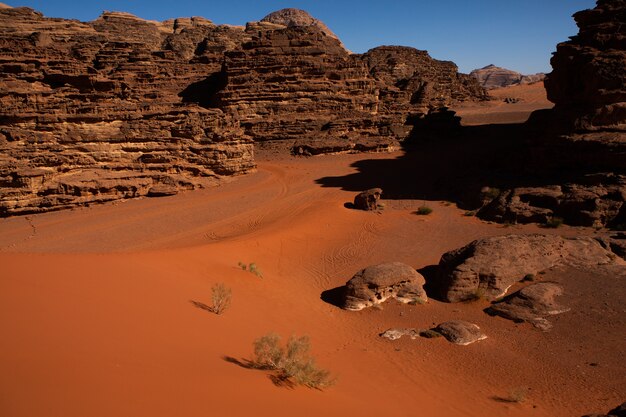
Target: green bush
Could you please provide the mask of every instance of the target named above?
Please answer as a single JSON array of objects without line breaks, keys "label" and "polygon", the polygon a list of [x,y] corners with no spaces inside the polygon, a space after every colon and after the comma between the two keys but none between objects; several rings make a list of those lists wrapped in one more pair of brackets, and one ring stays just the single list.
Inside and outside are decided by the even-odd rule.
[{"label": "green bush", "polygon": [[429,207],[424,205],[424,206],[419,207],[417,211],[416,212],[417,215],[429,215],[433,210]]},{"label": "green bush", "polygon": [[242,270],[247,271],[248,271],[253,274],[260,278],[263,278],[263,275],[261,271],[258,267],[254,262],[247,264],[244,263],[240,261],[239,260],[238,265]]},{"label": "green bush", "polygon": [[310,354],[310,341],[308,336],[297,337],[293,336],[289,338],[285,346],[281,346],[281,337],[273,332],[254,341],[254,359],[252,362],[256,368],[274,371],[278,380],[288,380],[307,387],[320,389],[330,386],[334,383],[329,371],[320,368],[316,365],[315,360]]}]

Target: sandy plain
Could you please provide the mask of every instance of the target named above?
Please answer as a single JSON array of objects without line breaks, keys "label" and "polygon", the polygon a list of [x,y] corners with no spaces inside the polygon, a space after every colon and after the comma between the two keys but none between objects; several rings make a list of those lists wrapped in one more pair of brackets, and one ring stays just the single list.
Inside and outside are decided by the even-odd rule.
[{"label": "sandy plain", "polygon": [[[322,299],[323,292],[342,286],[356,271],[378,262],[401,261],[419,269],[436,264],[443,253],[481,237],[513,233],[556,233],[566,235],[594,235],[595,230],[569,227],[550,230],[533,225],[502,226],[463,215],[465,211],[446,201],[390,199],[381,213],[355,211],[344,207],[358,190],[378,186],[372,178],[395,175],[391,172],[364,174],[362,161],[388,164],[405,157],[404,152],[296,158],[260,150],[257,171],[216,188],[185,193],[172,197],[134,200],[53,213],[0,219],[0,414],[7,417],[152,416],[442,416],[577,416],[593,412],[605,412],[626,398],[626,367],[623,360],[626,324],[624,271],[589,273],[565,269],[549,270],[541,279],[561,282],[567,290],[561,301],[573,310],[551,319],[555,327],[548,333],[483,313],[488,301],[450,304],[431,299],[427,304],[414,306],[388,302],[380,309],[347,312]],[[316,361],[338,378],[334,386],[325,390],[273,385],[267,372],[245,368],[236,363],[252,357],[252,341],[269,332],[310,336]],[[452,345],[442,338],[388,341],[377,334],[391,327],[428,328],[449,319],[464,319],[478,324],[489,338],[469,346]],[[495,93],[522,96],[525,101],[505,106],[498,101],[458,111],[466,123],[516,122],[531,110],[550,104],[530,89]],[[233,306],[220,317],[196,306],[211,303],[211,287],[220,281],[233,289]],[[263,272],[263,279],[240,268],[238,262],[255,262]],[[415,209],[425,203],[434,210],[430,216],[415,216]],[[502,401],[520,390],[526,399],[520,403]]]}]

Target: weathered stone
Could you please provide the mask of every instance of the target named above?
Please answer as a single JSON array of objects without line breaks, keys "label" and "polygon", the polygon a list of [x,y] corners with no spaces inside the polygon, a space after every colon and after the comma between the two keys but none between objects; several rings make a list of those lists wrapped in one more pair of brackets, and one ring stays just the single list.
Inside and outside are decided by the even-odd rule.
[{"label": "weathered stone", "polygon": [[477,79],[481,86],[487,89],[499,88],[513,85],[528,84],[541,81],[545,78],[545,74],[540,73],[529,75],[524,75],[518,72],[503,68],[491,64],[482,68],[471,71],[469,75]]},{"label": "weathered stone", "polygon": [[[251,22],[244,28],[220,25],[200,17],[172,19],[164,22],[147,21],[127,13],[107,12],[91,23],[47,17],[29,8],[0,8],[0,216],[45,211],[122,198],[161,194],[159,187],[181,190],[210,186],[223,177],[244,173],[254,168],[252,141],[286,141],[296,154],[378,151],[393,150],[411,129],[406,120],[425,114],[430,108],[462,101],[485,99],[484,91],[472,77],[458,73],[454,63],[433,60],[426,52],[409,48],[381,47],[362,55],[350,54],[326,26],[301,10],[287,9],[270,14],[260,22]],[[24,174],[36,170],[38,175]]]},{"label": "weathered stone", "polygon": [[354,208],[367,211],[374,211],[379,209],[379,205],[378,203],[382,194],[383,190],[379,188],[374,188],[362,192],[355,196],[354,203]]},{"label": "weathered stone", "polygon": [[[521,168],[532,174],[532,185],[523,190],[513,189],[485,210],[479,211],[479,217],[499,221],[540,222],[551,216],[562,217],[567,224],[600,227],[612,227],[626,223],[626,84],[626,24],[626,0],[598,0],[596,8],[575,13],[574,17],[579,27],[578,35],[559,45],[551,60],[553,70],[544,81],[548,97],[555,105],[553,109],[534,112],[526,126],[529,131],[524,145],[527,150]],[[562,187],[562,195],[548,201],[532,196],[554,187]],[[539,177],[543,185],[535,185]]]},{"label": "weathered stone", "polygon": [[389,298],[393,298],[403,303],[423,303],[427,301],[427,297],[423,287],[425,281],[424,277],[413,268],[400,262],[393,262],[370,266],[360,271],[351,278],[346,285],[344,309],[355,311],[383,303]]},{"label": "weathered stone", "polygon": [[466,321],[458,320],[453,320],[439,324],[434,330],[444,336],[449,342],[460,345],[468,345],[487,338],[487,336],[481,332],[480,328],[475,324]]},{"label": "weathered stone", "polygon": [[93,203],[149,195],[161,195],[166,187],[170,195],[176,191],[211,186],[224,177],[244,173],[254,168],[252,144],[242,133],[233,117],[215,109],[206,109],[180,95],[190,85],[219,70],[224,48],[223,37],[231,37],[234,42],[244,34],[242,30],[226,30],[196,19],[191,19],[187,28],[175,28],[176,24],[145,21],[127,13],[107,12],[93,22],[46,18],[29,8],[0,9],[0,128],[0,216],[46,211]]},{"label": "weathered stone", "polygon": [[415,339],[420,336],[419,331],[413,328],[392,328],[394,329],[389,329],[379,335],[381,337],[391,340],[395,340],[399,339],[404,336],[410,337],[411,339]]},{"label": "weathered stone", "polygon": [[479,239],[459,249],[443,254],[439,263],[440,275],[437,284],[441,295],[447,302],[457,302],[482,297],[492,300],[505,294],[510,286],[527,276],[557,266],[566,265],[578,268],[589,268],[596,265],[615,264],[624,264],[623,260],[604,248],[593,238],[567,238],[534,234],[536,235],[508,235]]},{"label": "weathered stone", "polygon": [[498,315],[517,322],[527,322],[539,329],[545,331],[549,330],[552,326],[546,317],[569,311],[570,309],[560,305],[556,302],[555,298],[563,293],[563,289],[560,285],[549,282],[543,282],[532,284],[514,293],[505,299],[494,304],[486,310],[489,314]]}]

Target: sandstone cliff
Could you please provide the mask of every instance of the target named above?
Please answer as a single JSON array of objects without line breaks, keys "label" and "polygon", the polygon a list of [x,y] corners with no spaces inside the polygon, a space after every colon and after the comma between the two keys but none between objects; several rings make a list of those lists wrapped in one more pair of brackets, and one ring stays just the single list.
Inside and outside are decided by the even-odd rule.
[{"label": "sandstone cliff", "polygon": [[245,173],[254,167],[251,142],[243,137],[232,117],[217,109],[205,109],[194,103],[183,103],[179,95],[186,87],[212,71],[220,71],[222,52],[230,46],[222,38],[232,39],[231,45],[237,44],[242,31],[218,27],[205,20],[193,19],[160,24],[139,19],[129,14],[106,13],[92,23],[45,18],[39,13],[27,8],[0,9],[0,148],[0,215],[28,213],[136,196],[172,194],[179,190],[207,186],[224,176]]},{"label": "sandstone cliff", "polygon": [[424,52],[409,48],[379,47],[363,55],[351,54],[323,23],[298,9],[283,9],[243,28],[215,24],[201,17],[173,19],[163,22],[147,21],[124,12],[106,12],[93,22],[46,18],[30,8],[0,8],[0,215],[37,212],[129,197],[173,194],[180,190],[207,186],[225,177],[253,170],[253,142],[278,140],[302,154],[389,149],[408,135],[407,120],[425,115],[431,108],[462,101],[484,99],[485,92],[472,78],[459,74],[454,63],[433,60]]}]

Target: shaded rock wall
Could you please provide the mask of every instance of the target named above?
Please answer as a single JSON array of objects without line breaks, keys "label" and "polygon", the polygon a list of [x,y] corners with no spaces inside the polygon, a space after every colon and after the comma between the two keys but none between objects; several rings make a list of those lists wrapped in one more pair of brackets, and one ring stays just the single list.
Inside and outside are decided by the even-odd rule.
[{"label": "shaded rock wall", "polygon": [[501,221],[544,222],[558,216],[570,224],[601,227],[606,226],[622,229],[626,227],[626,0],[598,0],[596,8],[575,13],[574,17],[580,29],[578,35],[559,45],[551,61],[553,69],[545,81],[548,98],[556,104],[553,110],[534,112],[526,127],[528,128],[524,169],[536,176],[534,182],[543,184],[506,190],[478,212],[481,217]]}]

